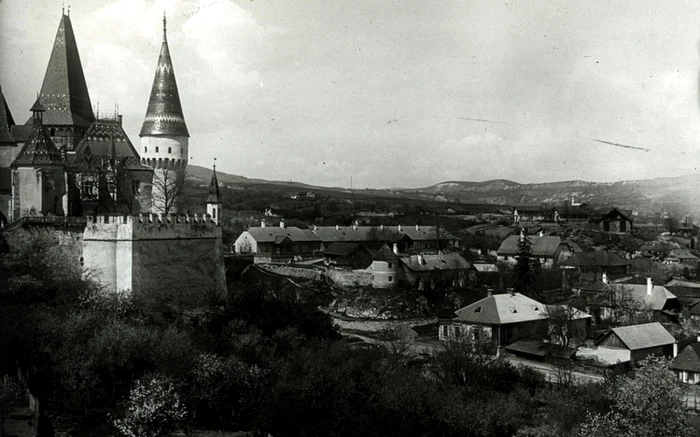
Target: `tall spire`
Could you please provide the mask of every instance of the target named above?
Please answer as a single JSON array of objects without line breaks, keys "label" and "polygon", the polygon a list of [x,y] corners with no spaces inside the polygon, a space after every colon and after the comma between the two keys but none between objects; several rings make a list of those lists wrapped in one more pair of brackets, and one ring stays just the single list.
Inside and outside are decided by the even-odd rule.
[{"label": "tall spire", "polygon": [[167,22],[164,14],[163,21],[163,40],[153,83],[146,115],[140,134],[141,137],[148,136],[174,136],[189,137],[188,129],[185,122],[167,40]]},{"label": "tall spire", "polygon": [[92,109],[76,41],[69,15],[65,15],[62,9],[62,15],[40,93],[41,100],[47,110],[44,116],[44,125],[89,126],[95,119]]},{"label": "tall spire", "polygon": [[216,165],[214,162],[212,176],[206,201],[206,203],[221,203],[221,198],[219,186],[217,177],[216,172]]},{"label": "tall spire", "polygon": [[0,145],[9,144],[14,144],[14,140],[11,133],[11,129],[15,124],[15,122],[2,92],[2,90],[0,87]]}]

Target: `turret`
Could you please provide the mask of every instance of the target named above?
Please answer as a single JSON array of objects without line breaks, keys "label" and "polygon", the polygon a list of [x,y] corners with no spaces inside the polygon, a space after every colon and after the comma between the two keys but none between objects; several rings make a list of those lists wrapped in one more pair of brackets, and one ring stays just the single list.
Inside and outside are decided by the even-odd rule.
[{"label": "turret", "polygon": [[206,201],[207,214],[210,215],[212,220],[217,224],[221,223],[222,217],[221,219],[222,205],[220,191],[217,178],[216,171],[216,166],[214,163],[213,171],[208,194]]}]

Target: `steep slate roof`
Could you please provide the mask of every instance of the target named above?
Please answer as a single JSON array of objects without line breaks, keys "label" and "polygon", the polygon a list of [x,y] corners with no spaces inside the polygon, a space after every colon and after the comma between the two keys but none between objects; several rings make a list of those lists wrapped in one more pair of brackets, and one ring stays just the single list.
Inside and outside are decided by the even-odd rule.
[{"label": "steep slate roof", "polygon": [[63,165],[65,164],[59,151],[54,144],[49,135],[47,128],[40,124],[35,124],[29,137],[22,148],[19,152],[11,166],[13,168],[20,166],[57,165]]},{"label": "steep slate roof", "polygon": [[15,122],[13,118],[1,88],[0,89],[0,146],[10,146],[15,145],[15,141],[12,136],[11,131],[11,126],[15,126]]},{"label": "steep slate roof", "polygon": [[131,142],[126,133],[116,120],[102,119],[92,123],[76,148],[75,154],[71,160],[71,166],[82,171],[87,171],[93,169],[102,162],[112,161],[121,163],[123,169],[141,169],[140,156]]},{"label": "steep slate roof", "polygon": [[[554,256],[557,249],[561,244],[566,244],[575,252],[580,250],[577,245],[574,244],[557,236],[527,236],[531,243],[532,255],[550,257]],[[501,244],[497,251],[498,255],[506,255],[513,256],[518,254],[518,244],[520,239],[520,235],[512,235],[505,239]]]},{"label": "steep slate roof", "polygon": [[598,342],[602,342],[605,338],[611,335],[616,335],[625,346],[630,350],[637,350],[672,344],[676,342],[675,338],[658,322],[644,324],[619,327],[615,328]]},{"label": "steep slate roof", "polygon": [[630,265],[630,261],[623,258],[615,253],[601,252],[581,252],[575,254],[560,264],[560,267],[609,267]]},{"label": "steep slate roof", "polygon": [[534,300],[519,293],[507,294],[497,294],[487,297],[467,306],[455,311],[457,320],[471,323],[489,325],[496,325],[525,322],[546,319],[546,306]]},{"label": "steep slate roof", "polygon": [[216,169],[214,165],[207,198],[205,203],[221,203],[221,199],[220,190],[216,173]]},{"label": "steep slate roof", "polygon": [[190,137],[184,118],[174,71],[168,45],[166,31],[166,20],[164,16],[163,21],[163,40],[145,118],[140,133],[139,137],[148,136],[168,135]]},{"label": "steep slate roof", "polygon": [[285,228],[277,227],[252,227],[248,229],[249,233],[256,242],[261,243],[275,243],[279,237],[289,237],[289,239],[295,242],[319,242],[320,240],[311,230],[303,230],[296,227],[289,227]]},{"label": "steep slate roof", "polygon": [[672,362],[670,368],[674,370],[697,372],[700,372],[700,343],[693,343],[684,348],[683,350]]},{"label": "steep slate roof", "polygon": [[[413,271],[451,270],[465,270],[471,267],[469,263],[462,257],[458,254],[438,254],[436,255],[415,255],[405,258],[401,258],[401,262],[408,268]],[[423,263],[419,262],[419,257],[422,257]]]},{"label": "steep slate roof", "polygon": [[[41,100],[46,109],[43,119],[44,125],[88,126],[95,120],[87,87],[70,18],[68,15],[62,15],[40,93]],[[32,124],[30,119],[26,124]]]},{"label": "steep slate roof", "polygon": [[609,284],[609,287],[616,292],[628,291],[636,298],[644,301],[648,305],[650,309],[659,311],[663,309],[669,299],[677,299],[677,297],[663,286],[653,285],[651,296],[647,294],[647,285],[633,284]]}]

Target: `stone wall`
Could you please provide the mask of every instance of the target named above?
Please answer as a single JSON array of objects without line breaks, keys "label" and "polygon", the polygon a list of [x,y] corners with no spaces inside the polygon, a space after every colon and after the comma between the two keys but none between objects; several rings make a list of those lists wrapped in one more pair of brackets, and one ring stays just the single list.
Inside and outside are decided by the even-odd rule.
[{"label": "stone wall", "polygon": [[262,269],[277,274],[294,278],[301,278],[309,280],[320,280],[322,276],[323,272],[320,270],[308,268],[294,267],[286,265],[266,264],[255,264]]},{"label": "stone wall", "polygon": [[324,274],[333,281],[337,285],[343,287],[360,287],[371,286],[373,281],[373,276],[371,271],[364,270],[353,270],[329,269]]},{"label": "stone wall", "polygon": [[353,319],[330,313],[334,324],[340,328],[346,330],[351,330],[371,332],[378,332],[389,329],[406,328],[410,328],[418,326],[423,326],[438,323],[438,317],[431,317],[410,319],[392,320],[380,320],[358,319]]}]

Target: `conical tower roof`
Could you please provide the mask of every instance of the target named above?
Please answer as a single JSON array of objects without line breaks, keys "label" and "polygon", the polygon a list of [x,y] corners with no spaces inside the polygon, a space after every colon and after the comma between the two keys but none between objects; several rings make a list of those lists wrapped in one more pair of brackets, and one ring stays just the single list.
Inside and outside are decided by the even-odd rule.
[{"label": "conical tower roof", "polygon": [[190,137],[184,118],[174,71],[168,45],[166,31],[166,20],[164,16],[163,21],[163,40],[144,122],[139,137],[166,135]]},{"label": "conical tower roof", "polygon": [[15,122],[2,92],[2,90],[0,87],[0,145],[11,143],[12,145],[15,142],[11,134],[11,126],[15,126]]},{"label": "conical tower roof", "polygon": [[[61,153],[56,147],[52,140],[46,127],[42,125],[40,119],[35,124],[28,138],[12,164],[13,169],[19,166],[60,165],[65,165]],[[39,97],[33,106],[33,112],[43,112],[43,106]]]},{"label": "conical tower roof", "polygon": [[206,203],[221,203],[221,198],[219,186],[217,177],[216,172],[216,168],[214,164],[213,172],[209,188],[208,197],[207,195]]},{"label": "conical tower roof", "polygon": [[[62,15],[40,93],[41,100],[46,109],[43,118],[45,125],[88,126],[95,120],[75,38],[69,15]],[[31,118],[26,124],[31,124]]]}]

